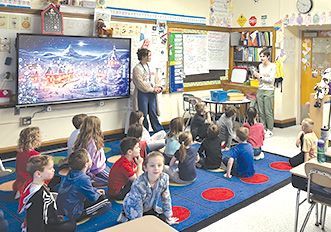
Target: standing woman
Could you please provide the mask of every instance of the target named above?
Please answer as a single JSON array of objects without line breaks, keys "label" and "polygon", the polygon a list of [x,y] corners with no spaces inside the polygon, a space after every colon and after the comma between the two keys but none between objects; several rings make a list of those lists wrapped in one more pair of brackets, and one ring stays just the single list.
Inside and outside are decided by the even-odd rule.
[{"label": "standing woman", "polygon": [[262,62],[259,66],[259,72],[254,72],[254,76],[259,80],[259,88],[257,92],[257,98],[258,110],[261,122],[263,123],[265,130],[265,137],[270,137],[274,134],[272,132],[274,124],[274,113],[273,109],[274,99],[274,82],[276,75],[276,65],[270,61],[271,57],[270,56],[270,51],[267,49],[263,49],[259,54]]},{"label": "standing woman", "polygon": [[161,93],[163,89],[157,76],[154,72],[152,72],[148,64],[151,60],[151,51],[145,48],[140,48],[137,53],[139,62],[134,68],[133,71],[133,82],[135,86],[133,97],[133,111],[139,110],[144,113],[144,118],[143,125],[148,131],[149,127],[147,116],[148,114],[154,133],[164,129],[163,128],[158,119],[159,112],[157,100],[157,94]]}]

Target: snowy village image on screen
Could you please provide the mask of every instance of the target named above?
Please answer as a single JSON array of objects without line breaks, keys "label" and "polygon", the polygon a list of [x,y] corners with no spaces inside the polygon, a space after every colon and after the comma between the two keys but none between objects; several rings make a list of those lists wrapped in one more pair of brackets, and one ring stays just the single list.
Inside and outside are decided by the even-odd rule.
[{"label": "snowy village image on screen", "polygon": [[86,99],[99,99],[125,97],[129,95],[130,51],[130,40],[126,39],[111,38],[107,39],[100,38],[55,36],[18,35],[18,105],[39,104],[66,101],[74,101]]}]

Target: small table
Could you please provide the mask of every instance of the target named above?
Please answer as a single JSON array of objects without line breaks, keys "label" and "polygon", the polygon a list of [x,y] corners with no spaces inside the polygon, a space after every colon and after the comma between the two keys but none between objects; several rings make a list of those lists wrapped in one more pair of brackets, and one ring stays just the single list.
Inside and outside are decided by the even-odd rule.
[{"label": "small table", "polygon": [[[214,101],[209,98],[202,98],[202,101],[209,105],[210,107],[210,112],[212,108],[212,104],[216,105],[215,106],[215,116],[217,116],[219,112],[218,111],[218,106],[221,105],[231,105],[235,106],[239,105],[239,107],[244,106],[244,112],[241,118],[243,119],[246,117],[244,116],[248,108],[249,103],[250,105],[251,100],[244,98],[243,100],[239,101],[229,101],[231,100],[221,102],[217,101]],[[240,122],[240,117],[239,120]],[[214,120],[215,122],[215,119]]]},{"label": "small table", "polygon": [[174,232],[178,231],[176,230],[155,216],[150,215],[146,215],[146,216],[141,217],[134,220],[123,223],[106,229],[102,230],[102,232],[116,232],[133,231],[154,232]]},{"label": "small table", "polygon": [[[304,199],[301,203],[300,200],[300,190],[307,191],[307,180],[308,182],[307,176],[305,172],[305,164],[308,163],[314,163],[331,169],[331,163],[326,163],[328,162],[323,163],[319,163],[316,158],[313,158],[305,163],[301,164],[298,166],[291,169],[290,171],[292,175],[291,180],[293,188],[294,187],[298,189],[297,192],[296,200],[295,219],[295,226],[294,231],[297,232],[298,220],[299,209],[300,205],[307,199]],[[314,190],[312,190],[312,193],[314,193]]]}]

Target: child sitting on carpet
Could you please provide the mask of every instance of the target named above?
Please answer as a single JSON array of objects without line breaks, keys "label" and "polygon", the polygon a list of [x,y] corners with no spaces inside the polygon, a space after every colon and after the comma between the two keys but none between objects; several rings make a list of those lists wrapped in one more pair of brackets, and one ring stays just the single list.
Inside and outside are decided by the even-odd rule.
[{"label": "child sitting on carpet", "polygon": [[144,140],[142,140],[143,126],[143,125],[136,123],[135,124],[131,124],[128,129],[127,136],[130,137],[134,137],[138,139],[139,141],[140,152],[140,156],[144,159],[147,155],[147,142]]},{"label": "child sitting on carpet", "polygon": [[133,181],[143,173],[142,167],[143,159],[140,155],[139,139],[132,137],[126,137],[120,142],[120,147],[122,154],[121,158],[116,161],[113,165],[110,171],[109,176],[108,182],[109,194],[112,199],[119,200],[123,200],[126,194],[130,191],[131,187]]},{"label": "child sitting on carpet", "polygon": [[207,132],[207,136],[206,138],[202,143],[198,151],[200,158],[199,164],[197,167],[201,166],[202,168],[207,169],[216,169],[220,168],[222,162],[221,145],[221,140],[218,135],[219,135],[219,128],[216,124],[212,124],[208,127]]},{"label": "child sitting on carpet", "polygon": [[106,158],[103,147],[104,147],[104,142],[103,135],[101,129],[101,122],[99,118],[95,116],[87,116],[84,120],[81,126],[80,131],[75,143],[74,150],[83,148],[87,150],[89,154],[92,161],[92,165],[88,173],[88,174],[93,180],[97,185],[106,185],[108,181],[109,172],[109,168],[106,164]]},{"label": "child sitting on carpet", "polygon": [[84,120],[87,116],[87,114],[77,114],[79,115],[75,115],[72,119],[72,123],[76,129],[72,132],[67,142],[67,144],[68,152],[67,150],[68,156],[73,152],[74,145],[79,133],[80,133],[80,127]]},{"label": "child sitting on carpet", "polygon": [[304,162],[306,162],[312,158],[316,156],[317,150],[317,143],[318,139],[316,135],[313,131],[314,123],[310,118],[305,118],[301,123],[301,128],[302,130],[298,133],[296,141],[296,146],[300,148],[301,152],[297,155],[289,159],[289,161],[292,167],[298,166]]},{"label": "child sitting on carpet", "polygon": [[231,178],[233,174],[238,177],[250,177],[255,174],[253,158],[254,153],[253,148],[251,144],[247,142],[249,132],[248,128],[244,127],[240,127],[236,132],[237,138],[240,143],[231,148],[226,155],[227,157],[223,158],[223,162],[227,167],[227,172],[223,175],[227,178]]},{"label": "child sitting on carpet", "polygon": [[139,111],[134,111],[130,113],[129,124],[130,125],[137,123],[141,124],[143,127],[142,139],[141,137],[141,139],[147,142],[147,146],[150,152],[151,151],[158,150],[164,147],[165,145],[165,140],[166,132],[163,130],[161,130],[155,133],[151,136],[149,132],[143,125],[144,117],[144,116],[143,112]]},{"label": "child sitting on carpet", "polygon": [[22,231],[45,231],[60,232],[58,231],[71,232],[76,230],[76,223],[73,221],[64,221],[62,216],[58,214],[55,200],[53,195],[44,183],[53,178],[54,174],[53,162],[52,157],[45,155],[31,157],[26,165],[28,173],[32,176],[32,180],[23,191],[20,199],[19,212],[21,213],[26,210],[26,216],[25,221],[22,226]]},{"label": "child sitting on carpet", "polygon": [[174,155],[176,151],[180,148],[180,144],[178,140],[178,137],[180,133],[184,131],[184,121],[182,117],[178,117],[173,119],[170,121],[169,129],[169,132],[166,137],[166,143],[164,153],[165,160],[165,164],[168,165],[171,159]]},{"label": "child sitting on carpet", "polygon": [[234,122],[236,115],[236,107],[234,106],[229,106],[225,108],[225,112],[222,115],[217,122],[217,124],[219,127],[220,132],[219,136],[221,140],[222,144],[224,142],[226,143],[224,145],[226,149],[229,149],[231,147],[232,139],[234,139],[236,135],[235,136],[234,129]]},{"label": "child sitting on carpet", "polygon": [[210,113],[204,102],[198,102],[195,106],[196,113],[192,119],[190,127],[190,130],[192,134],[193,140],[195,140],[201,142],[206,137],[207,129],[209,125],[211,122],[211,118]]},{"label": "child sitting on carpet", "polygon": [[257,111],[254,107],[250,107],[247,111],[247,121],[249,122],[244,123],[243,126],[248,128],[249,130],[248,140],[247,141],[253,146],[254,154],[254,160],[259,160],[264,158],[264,153],[263,153],[261,148],[263,144],[265,138],[264,127],[262,123],[258,123],[257,120]]},{"label": "child sitting on carpet", "polygon": [[13,190],[16,191],[16,197],[15,195],[16,200],[19,196],[19,193],[22,189],[24,183],[32,178],[26,169],[27,165],[27,163],[30,157],[39,155],[40,153],[34,149],[41,145],[41,140],[40,131],[39,127],[29,127],[24,129],[20,132],[18,143],[18,146],[16,158],[16,179],[14,183],[13,184]]},{"label": "child sitting on carpet", "polygon": [[[193,144],[192,134],[187,131],[180,134],[179,137],[180,148],[176,151],[169,164],[169,166],[165,166],[165,172],[169,175],[170,181],[181,184],[186,184],[195,181],[196,177],[196,164],[199,160],[198,150],[199,148],[198,144]],[[178,171],[173,169],[177,161],[178,163]]]},{"label": "child sitting on carpet", "polygon": [[70,169],[68,175],[63,178],[59,187],[57,201],[58,207],[61,214],[66,216],[73,220],[79,221],[81,219],[92,214],[109,203],[108,199],[105,198],[105,191],[102,189],[97,189],[93,187],[91,181],[90,177],[86,175],[86,171],[91,167],[92,163],[88,153],[85,149],[80,149],[75,151],[69,155],[68,162]]},{"label": "child sitting on carpet", "polygon": [[[145,215],[153,215],[170,224],[173,224],[177,222],[178,218],[172,217],[172,211],[171,198],[169,188],[169,176],[163,172],[164,164],[164,157],[160,152],[154,151],[147,156],[144,162],[144,168],[145,172],[134,181],[130,191],[126,196],[123,203],[123,209],[118,219],[118,222],[124,222],[138,218],[139,218]],[[161,202],[157,201],[162,199],[162,208],[157,205]]]}]

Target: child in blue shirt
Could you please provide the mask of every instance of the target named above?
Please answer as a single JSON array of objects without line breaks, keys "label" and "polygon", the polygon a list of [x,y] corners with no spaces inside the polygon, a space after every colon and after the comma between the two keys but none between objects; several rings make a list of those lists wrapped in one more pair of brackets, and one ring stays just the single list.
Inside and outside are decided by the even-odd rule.
[{"label": "child in blue shirt", "polygon": [[253,158],[254,154],[253,148],[251,144],[247,142],[249,132],[248,128],[240,127],[236,132],[237,138],[240,143],[230,149],[227,155],[231,158],[225,157],[222,162],[227,166],[227,172],[223,175],[227,178],[231,178],[233,174],[238,177],[250,177],[255,174]]},{"label": "child in blue shirt", "polygon": [[92,166],[92,162],[86,149],[78,149],[69,155],[68,161],[70,170],[67,176],[63,177],[59,189],[57,198],[57,202],[58,208],[62,215],[64,215],[74,220],[78,221],[84,217],[92,214],[109,203],[108,199],[105,198],[105,191],[101,189],[97,189],[93,187],[91,181],[90,177],[86,174],[87,170]]}]

